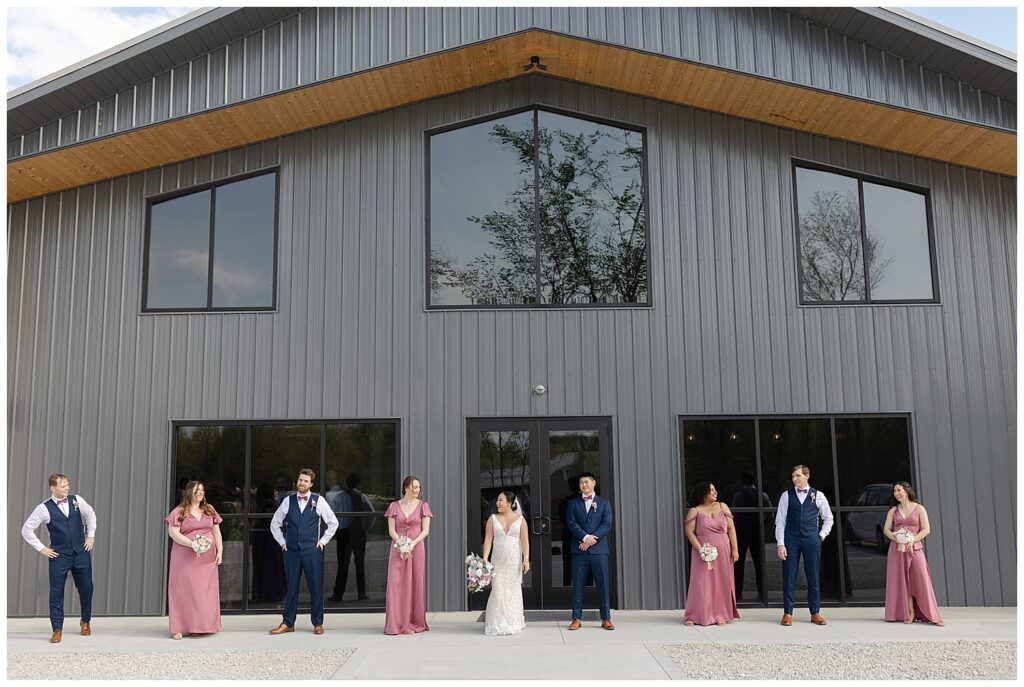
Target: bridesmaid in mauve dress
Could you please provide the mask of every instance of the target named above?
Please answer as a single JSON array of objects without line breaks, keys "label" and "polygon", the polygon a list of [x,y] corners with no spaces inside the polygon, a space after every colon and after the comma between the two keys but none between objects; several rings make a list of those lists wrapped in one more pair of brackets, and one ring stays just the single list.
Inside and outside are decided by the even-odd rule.
[{"label": "bridesmaid in mauve dress", "polygon": [[[736,608],[733,564],[739,559],[733,516],[726,505],[717,502],[717,491],[713,483],[703,482],[695,488],[693,503],[699,504],[690,509],[685,518],[684,531],[692,547],[690,576],[684,619],[686,625],[722,625],[740,617]],[[698,550],[705,543],[709,543],[717,549],[718,555],[709,568],[706,562],[701,560]]]},{"label": "bridesmaid in mauve dress", "polygon": [[[173,639],[181,639],[184,633],[205,634],[218,632],[221,628],[218,568],[222,561],[223,543],[219,525],[223,520],[213,507],[205,502],[205,490],[202,483],[193,480],[186,485],[182,504],[175,508],[164,520],[169,536],[172,540],[168,585],[168,615],[170,632]],[[192,547],[192,541],[201,534],[211,540],[211,547],[199,556]]]},{"label": "bridesmaid in mauve dress", "polygon": [[[893,488],[893,495],[897,505],[888,511],[883,531],[884,535],[891,540],[887,557],[887,570],[884,619],[888,621],[902,621],[908,624],[918,621],[930,622],[939,626],[944,626],[935,597],[927,564],[921,542],[930,532],[927,511],[917,500],[915,492],[909,482],[897,482]],[[898,544],[894,532],[904,528],[913,535],[913,543],[905,546]]]},{"label": "bridesmaid in mauve dress", "polygon": [[425,553],[421,542],[429,535],[430,519],[432,515],[428,504],[418,498],[421,488],[419,480],[412,475],[403,480],[401,500],[392,502],[384,514],[388,521],[389,533],[393,542],[403,535],[412,540],[414,545],[410,554],[404,555],[391,546],[387,577],[385,634],[391,635],[416,633],[429,630],[426,620],[425,587]]}]

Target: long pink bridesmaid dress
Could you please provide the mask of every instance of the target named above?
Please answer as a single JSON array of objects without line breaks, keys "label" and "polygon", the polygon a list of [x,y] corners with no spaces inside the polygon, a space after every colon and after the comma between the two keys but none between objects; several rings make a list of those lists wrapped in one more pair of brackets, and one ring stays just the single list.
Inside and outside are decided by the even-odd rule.
[{"label": "long pink bridesmaid dress", "polygon": [[[390,550],[387,580],[385,634],[393,635],[427,631],[425,595],[425,560],[424,541],[414,547],[411,558],[403,559],[393,545]],[[422,532],[422,520],[433,516],[426,501],[421,501],[408,517],[402,512],[399,500],[390,504],[384,517],[396,519],[396,532],[413,540]]]},{"label": "long pink bridesmaid dress", "polygon": [[[884,619],[888,621],[905,621],[908,617],[908,595],[914,598],[915,619],[940,625],[944,624],[938,609],[921,541],[915,542],[912,553],[900,552],[898,542],[890,541],[887,559],[887,569]],[[904,517],[897,506],[894,512],[892,530],[894,532],[901,528],[905,528],[916,536],[920,531],[920,520],[916,504],[909,516]]]},{"label": "long pink bridesmaid dress", "polygon": [[735,598],[734,571],[731,555],[731,546],[728,535],[728,520],[733,517],[721,510],[713,519],[697,511],[695,535],[701,544],[709,543],[717,549],[718,556],[709,570],[706,563],[700,559],[699,553],[691,547],[691,567],[684,619],[699,625],[711,625],[739,618]]},{"label": "long pink bridesmaid dress", "polygon": [[[170,634],[206,634],[220,632],[221,624],[218,567],[216,563],[216,543],[198,557],[193,549],[172,541],[168,582],[168,615]],[[203,515],[198,521],[190,514],[179,524],[180,506],[174,509],[163,521],[169,526],[179,526],[181,534],[190,540],[201,534],[213,540],[213,526],[222,522],[222,518],[214,511],[213,516]]]}]

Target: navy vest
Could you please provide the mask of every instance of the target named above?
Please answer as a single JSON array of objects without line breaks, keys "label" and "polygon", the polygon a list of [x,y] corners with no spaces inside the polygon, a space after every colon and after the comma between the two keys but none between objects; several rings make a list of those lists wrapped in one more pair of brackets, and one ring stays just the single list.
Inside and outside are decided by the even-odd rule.
[{"label": "navy vest", "polygon": [[60,554],[69,555],[73,553],[80,553],[84,551],[85,537],[84,524],[79,509],[73,504],[78,500],[75,495],[68,495],[69,514],[66,518],[61,510],[52,499],[47,499],[45,503],[50,515],[47,525],[50,541],[50,547]]},{"label": "navy vest", "polygon": [[802,505],[800,502],[794,486],[788,490],[788,503],[785,530],[786,534],[793,537],[802,537],[819,536],[819,516],[817,504],[813,498],[817,495],[817,491],[810,487]]},{"label": "navy vest", "polygon": [[297,494],[292,494],[289,498],[289,509],[285,519],[286,525],[285,537],[288,550],[299,550],[311,548],[315,548],[320,537],[320,519],[314,505],[321,497],[310,491],[304,511],[300,511]]}]

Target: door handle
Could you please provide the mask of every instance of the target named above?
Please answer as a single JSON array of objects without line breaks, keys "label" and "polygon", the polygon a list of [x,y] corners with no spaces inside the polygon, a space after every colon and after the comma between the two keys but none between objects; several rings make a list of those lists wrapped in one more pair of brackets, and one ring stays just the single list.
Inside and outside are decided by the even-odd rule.
[{"label": "door handle", "polygon": [[542,518],[538,516],[532,519],[533,529],[533,534],[539,535],[542,534],[542,526],[539,524]]},{"label": "door handle", "polygon": [[540,517],[539,519],[541,522],[541,530],[538,534],[546,535],[550,535],[551,531],[551,521],[549,517]]}]

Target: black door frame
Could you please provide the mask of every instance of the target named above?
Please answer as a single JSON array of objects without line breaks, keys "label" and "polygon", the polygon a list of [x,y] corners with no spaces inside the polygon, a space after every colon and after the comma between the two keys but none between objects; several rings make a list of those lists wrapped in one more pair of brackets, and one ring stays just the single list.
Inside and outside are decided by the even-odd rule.
[{"label": "black door frame", "polygon": [[[466,419],[467,511],[467,550],[479,552],[483,534],[476,532],[482,517],[480,501],[480,433],[495,431],[530,431],[530,456],[531,476],[543,474],[540,469],[549,459],[549,431],[596,430],[602,433],[599,451],[600,471],[597,493],[611,502],[614,508],[613,418],[609,416],[544,416],[540,417],[479,417]],[[530,503],[536,505],[529,515],[532,583],[530,587],[523,586],[524,607],[528,609],[570,609],[572,605],[572,587],[554,587],[550,585],[552,560],[551,520],[559,515],[551,512],[550,481],[530,478]],[[616,609],[618,584],[615,529],[610,536],[609,577],[610,606]],[[468,594],[467,609],[478,610],[485,608],[489,590],[474,594]],[[597,596],[592,587],[587,587],[584,598],[584,608],[597,608]]]}]

